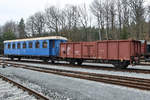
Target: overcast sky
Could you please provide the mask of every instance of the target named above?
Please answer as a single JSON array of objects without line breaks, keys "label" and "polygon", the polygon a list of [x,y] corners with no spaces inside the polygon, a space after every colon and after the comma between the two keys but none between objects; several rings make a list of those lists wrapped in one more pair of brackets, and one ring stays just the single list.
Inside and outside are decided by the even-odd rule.
[{"label": "overcast sky", "polygon": [[[0,25],[2,25],[7,21],[11,20],[18,21],[23,17],[24,19],[28,18],[28,17],[36,12],[40,11],[44,11],[45,8],[53,5],[57,7],[63,8],[66,4],[80,5],[85,3],[85,4],[89,5],[93,0],[0,0]],[[150,3],[150,0],[146,0],[149,1]]]},{"label": "overcast sky", "polygon": [[67,4],[71,4],[75,5],[84,4],[84,3],[88,4],[94,0],[0,0],[0,25],[3,25],[6,21],[10,20],[19,21],[21,17],[26,18],[24,19],[28,18],[28,17],[36,12],[40,11],[44,11],[45,8],[53,5],[57,7],[61,7],[62,8]]}]

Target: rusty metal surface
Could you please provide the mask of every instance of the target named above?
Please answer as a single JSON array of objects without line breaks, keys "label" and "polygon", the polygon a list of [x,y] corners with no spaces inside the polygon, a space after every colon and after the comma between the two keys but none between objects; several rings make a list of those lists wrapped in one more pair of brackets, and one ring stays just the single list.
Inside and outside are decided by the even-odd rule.
[{"label": "rusty metal surface", "polygon": [[131,60],[132,55],[133,56],[136,57],[141,55],[141,46],[140,41],[126,40],[109,40],[107,41],[86,42],[76,42],[62,43],[60,46],[60,57],[65,58],[75,58],[92,59],[96,59],[113,60]]}]

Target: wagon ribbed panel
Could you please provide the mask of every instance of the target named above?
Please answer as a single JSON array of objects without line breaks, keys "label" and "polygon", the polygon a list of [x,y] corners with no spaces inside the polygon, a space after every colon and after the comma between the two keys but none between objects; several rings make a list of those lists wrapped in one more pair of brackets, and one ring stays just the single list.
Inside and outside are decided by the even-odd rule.
[{"label": "wagon ribbed panel", "polygon": [[[73,42],[65,43],[61,44],[61,51],[61,55],[60,56],[65,58],[79,58],[81,57],[83,59],[94,59],[113,60],[131,60],[131,57],[136,57],[140,55],[141,55],[140,49],[140,42],[139,41],[129,40],[106,40],[104,41],[87,42]],[[62,54],[64,52],[66,52],[67,56],[64,55],[66,54]],[[65,48],[65,44],[67,49],[63,49]]]}]

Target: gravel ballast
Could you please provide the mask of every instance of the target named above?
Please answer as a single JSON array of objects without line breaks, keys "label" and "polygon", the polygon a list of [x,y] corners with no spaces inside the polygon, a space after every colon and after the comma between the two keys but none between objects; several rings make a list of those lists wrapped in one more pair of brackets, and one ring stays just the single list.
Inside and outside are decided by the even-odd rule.
[{"label": "gravel ballast", "polygon": [[148,91],[146,91],[135,89],[119,86],[107,84],[96,82],[85,80],[67,77],[56,75],[38,72],[24,69],[20,68],[7,67],[5,68],[0,68],[0,73],[21,83],[37,91],[42,93],[51,98],[54,100],[149,100],[150,96],[150,92]]}]

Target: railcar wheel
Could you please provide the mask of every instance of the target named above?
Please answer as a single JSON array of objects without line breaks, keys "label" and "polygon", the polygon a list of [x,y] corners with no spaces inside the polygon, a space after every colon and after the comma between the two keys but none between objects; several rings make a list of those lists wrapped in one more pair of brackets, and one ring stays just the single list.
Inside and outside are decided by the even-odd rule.
[{"label": "railcar wheel", "polygon": [[114,68],[121,69],[126,69],[128,67],[129,63],[129,61],[125,61],[121,62],[119,61],[118,63],[112,64],[116,67]]},{"label": "railcar wheel", "polygon": [[71,61],[69,62],[71,65],[75,65],[75,61]]},{"label": "railcar wheel", "polygon": [[19,62],[21,59],[21,57],[19,57],[18,60]]},{"label": "railcar wheel", "polygon": [[50,62],[53,64],[55,64],[55,61],[53,60]]},{"label": "railcar wheel", "polygon": [[77,65],[82,65],[83,61],[79,60],[78,62],[77,60]]},{"label": "railcar wheel", "polygon": [[48,62],[48,59],[45,59],[42,61],[47,62]]},{"label": "railcar wheel", "polygon": [[13,56],[12,58],[11,56],[11,60],[14,60]]}]

